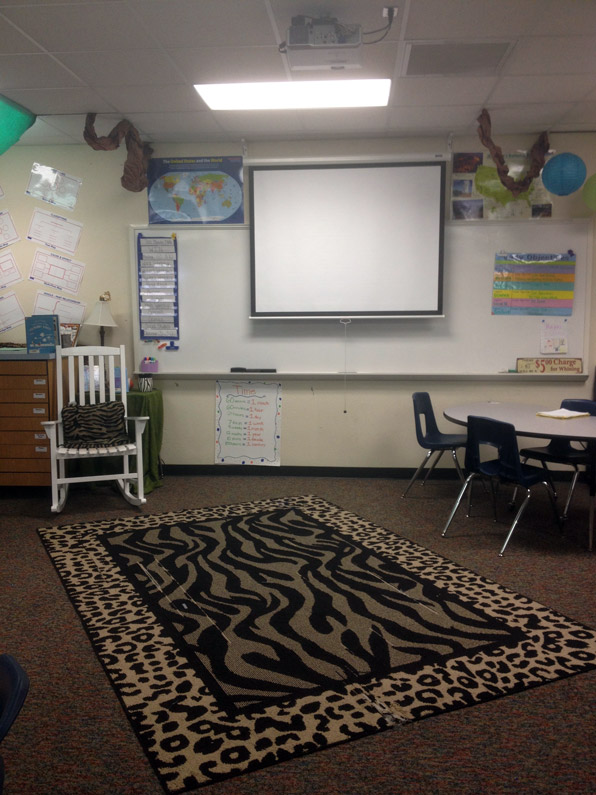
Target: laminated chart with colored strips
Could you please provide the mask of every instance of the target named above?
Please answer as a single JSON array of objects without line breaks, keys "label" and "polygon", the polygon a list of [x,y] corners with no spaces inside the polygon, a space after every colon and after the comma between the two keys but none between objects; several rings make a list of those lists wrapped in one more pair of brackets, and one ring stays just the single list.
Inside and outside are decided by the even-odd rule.
[{"label": "laminated chart with colored strips", "polygon": [[492,309],[492,315],[532,315],[571,316],[573,307],[576,258],[574,251],[558,254],[498,253],[495,257]]}]

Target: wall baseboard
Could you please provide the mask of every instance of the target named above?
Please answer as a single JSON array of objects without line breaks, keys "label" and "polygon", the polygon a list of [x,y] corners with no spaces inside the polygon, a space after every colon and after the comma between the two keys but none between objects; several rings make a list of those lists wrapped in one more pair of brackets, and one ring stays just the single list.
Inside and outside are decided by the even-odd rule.
[{"label": "wall baseboard", "polygon": [[[410,479],[415,472],[415,468],[363,467],[325,467],[291,466],[270,467],[233,465],[167,465],[163,464],[163,476],[224,476],[228,475],[274,477],[294,476],[311,477],[375,478],[383,478],[405,480]],[[437,480],[453,481],[458,479],[457,472],[452,468],[439,468],[434,470],[428,481]],[[556,481],[561,482],[571,482],[572,470],[556,470]],[[580,482],[584,479],[582,475]]]},{"label": "wall baseboard", "polygon": [[[253,476],[268,476],[273,477],[282,476],[370,478],[410,479],[415,472],[414,468],[340,467],[325,467],[291,466],[269,467],[233,465],[212,465],[163,465],[164,476],[193,475],[230,475]],[[436,469],[431,476],[432,479],[438,479],[453,480],[458,478],[455,469]]]}]

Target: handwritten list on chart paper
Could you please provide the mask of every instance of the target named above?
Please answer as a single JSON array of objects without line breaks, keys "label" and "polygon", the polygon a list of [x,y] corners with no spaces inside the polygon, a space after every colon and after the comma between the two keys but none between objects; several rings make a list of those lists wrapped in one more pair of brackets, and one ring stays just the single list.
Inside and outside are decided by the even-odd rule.
[{"label": "handwritten list on chart paper", "polygon": [[233,464],[267,466],[280,466],[281,420],[281,383],[242,381],[216,381],[216,439],[215,460],[216,464]]}]

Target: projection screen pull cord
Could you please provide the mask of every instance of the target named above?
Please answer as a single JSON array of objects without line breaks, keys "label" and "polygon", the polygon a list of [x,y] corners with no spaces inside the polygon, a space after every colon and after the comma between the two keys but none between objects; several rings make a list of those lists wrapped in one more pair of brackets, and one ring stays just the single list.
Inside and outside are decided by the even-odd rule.
[{"label": "projection screen pull cord", "polygon": [[347,415],[347,326],[351,323],[351,319],[340,319],[340,323],[344,325],[344,406],[343,413]]}]

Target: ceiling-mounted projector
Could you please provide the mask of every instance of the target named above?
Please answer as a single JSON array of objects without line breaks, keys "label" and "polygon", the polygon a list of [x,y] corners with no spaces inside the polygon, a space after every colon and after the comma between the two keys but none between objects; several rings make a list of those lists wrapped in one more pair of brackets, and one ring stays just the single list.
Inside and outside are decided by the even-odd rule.
[{"label": "ceiling-mounted projector", "polygon": [[357,24],[342,24],[335,18],[313,18],[302,16],[292,17],[291,25],[287,32],[287,39],[283,50],[287,56],[290,69],[295,71],[310,70],[324,70],[360,68],[360,54],[362,43],[362,35],[361,26]]}]

